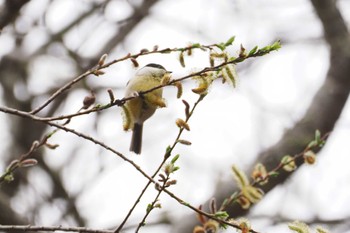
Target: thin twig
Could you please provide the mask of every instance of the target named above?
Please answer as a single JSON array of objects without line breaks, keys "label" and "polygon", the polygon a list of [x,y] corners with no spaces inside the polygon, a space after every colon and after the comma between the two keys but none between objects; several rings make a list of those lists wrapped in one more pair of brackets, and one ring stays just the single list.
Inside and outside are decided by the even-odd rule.
[{"label": "thin twig", "polygon": [[[141,51],[140,53],[133,55],[129,54],[121,58],[102,65],[97,66],[80,75],[60,88],[40,106],[28,113],[23,111],[5,107],[0,107],[0,111],[31,119],[74,134],[80,137],[90,141],[110,151],[129,163],[144,176],[149,180],[148,183],[131,209],[121,225],[114,231],[117,232],[122,229],[123,226],[148,187],[152,183],[156,183],[153,178],[156,176],[167,160],[171,155],[171,153],[177,144],[184,129],[180,128],[178,135],[172,146],[168,149],[164,156],[164,158],[160,165],[152,177],[148,176],[142,169],[131,160],[127,158],[122,154],[103,143],[89,136],[59,124],[50,122],[53,118],[49,120],[33,115],[39,112],[51,103],[55,99],[74,85],[91,74],[98,75],[103,72],[97,72],[118,62],[132,58],[153,53],[165,53],[179,51],[181,52],[195,48],[199,48],[198,45],[184,48],[178,49],[177,48],[160,50],[146,51]],[[260,56],[259,51],[254,54],[250,54],[244,57],[240,57],[224,62],[221,64],[216,66],[204,68],[203,70],[197,72],[178,79],[175,79],[166,84],[158,86],[149,90],[139,93],[142,95],[159,88],[179,82],[197,75],[202,75],[207,72],[220,70],[224,66],[230,64],[235,64],[243,61],[248,58],[253,57]],[[164,191],[184,205],[189,207],[197,212],[207,216],[211,216],[211,218],[219,222],[227,224],[239,229],[239,226],[229,223],[210,214],[204,212],[186,203],[164,188]],[[121,105],[133,97],[129,97],[114,101],[114,102],[104,106],[102,108],[98,107],[95,109],[86,111],[81,114],[87,114],[94,111],[98,111],[116,105]],[[195,104],[190,113],[186,117],[186,124],[198,103],[203,99],[204,95],[202,95]],[[73,114],[60,119],[68,119],[68,120],[77,115],[77,113]],[[210,48],[215,45],[211,45],[207,48]],[[149,213],[143,218],[146,219]],[[201,46],[200,47],[205,48],[205,46]],[[161,191],[157,194],[160,195]]]},{"label": "thin twig", "polygon": [[[269,171],[265,177],[259,180],[255,180],[249,185],[256,187],[262,182],[266,181],[281,170],[287,165],[296,161],[303,156],[309,150],[316,148],[321,146],[316,144],[312,146],[307,145],[301,153],[295,154],[289,162],[285,163],[280,162],[277,166]],[[223,211],[231,204],[238,199],[243,196],[242,191],[235,193],[230,196],[223,201],[220,208],[219,207],[219,211]],[[326,141],[330,134],[329,132],[325,134],[319,139],[322,141]],[[293,172],[295,171],[290,171]]]},{"label": "thin twig", "polygon": [[[187,46],[189,47],[178,49],[179,48],[174,48],[172,49],[168,48],[160,50],[146,51],[140,51],[140,52],[133,55],[130,54],[130,53],[123,57],[118,59],[116,59],[110,62],[100,66],[98,66],[89,70],[78,76],[60,88],[53,94],[41,105],[34,109],[29,113],[34,114],[35,114],[39,112],[49,104],[61,94],[72,87],[74,84],[85,78],[90,75],[95,73],[100,70],[108,67],[116,63],[132,58],[136,59],[137,57],[151,54],[160,53],[166,53],[180,51],[184,51],[196,48],[195,46]],[[212,45],[209,45],[205,46],[201,46],[206,48],[212,46],[214,45]]]},{"label": "thin twig", "polygon": [[[144,190],[148,188],[151,183],[155,183],[157,182],[153,179],[158,172],[164,164],[166,159],[169,158],[170,153],[166,153],[163,160],[162,164],[156,172],[152,177],[148,176],[139,166],[119,152],[99,141],[87,135],[81,133],[69,128],[65,127],[61,125],[50,122],[44,122],[39,119],[41,118],[29,113],[6,107],[0,107],[0,111],[22,117],[28,118],[33,120],[38,121],[76,135],[77,136],[83,138],[96,144],[108,150],[117,155],[124,160],[129,163],[137,170],[146,177],[149,181]],[[191,209],[200,214],[217,221],[223,224],[226,224],[240,230],[239,226],[224,220],[217,218],[213,215],[205,212],[195,207],[184,201],[171,192],[166,189],[162,190],[181,204]],[[59,229],[56,227],[48,227],[47,229],[44,227],[33,227],[32,231],[38,230],[36,231],[41,231],[41,229],[51,231],[55,231]],[[192,115],[194,110],[197,106],[199,102],[203,99],[202,95],[197,101],[193,107],[189,115]],[[177,141],[180,137],[180,131],[172,147],[173,149],[178,142]],[[4,227],[8,227],[7,230],[16,230],[16,226],[2,226]],[[23,226],[18,226],[20,231],[21,227],[25,231],[30,229]],[[80,228],[68,228],[72,231],[79,231]],[[122,226],[111,232],[119,232],[123,226]],[[135,206],[140,200],[143,194],[135,201]],[[250,232],[255,233],[259,233],[251,229]],[[124,225],[127,219],[127,217],[123,224]],[[110,233],[109,231],[105,231],[106,233]],[[168,151],[172,152],[172,149]],[[135,207],[130,210],[132,211]],[[81,230],[86,229],[85,227]],[[182,134],[183,127],[181,131]],[[26,227],[31,227],[30,225]],[[94,232],[93,230],[89,232]]]},{"label": "thin twig", "polygon": [[145,225],[146,220],[151,211],[155,208],[155,206],[159,199],[160,194],[161,194],[164,189],[165,187],[166,189],[166,184],[169,179],[169,175],[167,175],[166,179],[162,181],[163,183],[161,187],[160,186],[157,194],[152,202],[147,208],[146,213],[143,218],[138,225],[135,231],[135,233],[139,232],[140,228]]},{"label": "thin twig", "polygon": [[[155,177],[164,165],[168,158],[170,157],[171,153],[177,144],[179,139],[182,134],[184,130],[184,128],[180,128],[179,131],[179,132],[172,145],[166,152],[162,161],[152,176],[152,180]],[[116,233],[120,231],[123,227],[133,211],[137,205],[140,201],[145,192],[148,188],[149,186],[152,182],[149,180],[145,187],[143,189],[135,202],[131,208],[128,212],[126,216],[123,220],[122,222],[114,232]],[[188,122],[194,111],[201,100],[203,100],[204,96],[200,96],[196,102],[195,103],[188,116],[186,116],[186,123]]]},{"label": "thin twig", "polygon": [[113,233],[113,231],[109,230],[104,230],[87,228],[83,227],[74,227],[54,226],[35,226],[27,225],[23,226],[17,225],[11,225],[7,226],[3,225],[0,225],[0,230],[3,231],[24,231],[22,232],[34,231],[38,232],[43,231],[48,231],[52,232],[56,231],[75,232],[97,233]]},{"label": "thin twig", "polygon": [[117,151],[100,141],[95,139],[90,136],[86,135],[75,130],[55,123],[49,122],[45,122],[41,121],[40,117],[38,117],[30,113],[21,111],[14,109],[6,107],[0,107],[0,111],[11,114],[31,119],[35,121],[41,122],[48,125],[76,135],[77,136],[83,138],[96,144],[102,147],[111,152],[130,164],[144,176],[152,183],[157,183],[135,163],[133,161],[129,159],[121,153]]},{"label": "thin twig", "polygon": [[[169,189],[164,189],[163,191],[168,194],[168,195],[174,199],[180,204],[189,208],[199,214],[205,216],[222,224],[230,226],[237,229],[241,230],[241,227],[238,225],[229,221],[218,218],[214,215],[201,210],[193,206],[187,202],[183,201],[182,199],[178,197],[173,193],[168,190]],[[249,232],[255,233],[259,233],[259,232],[252,229],[250,229]]]},{"label": "thin twig", "polygon": [[[117,59],[103,65],[90,70],[79,76],[56,91],[47,101],[37,108],[29,112],[32,114],[36,114],[44,108],[51,102],[61,94],[65,91],[69,89],[76,83],[99,70],[106,68],[116,63],[126,60],[130,58],[136,58],[140,56],[156,53],[164,53],[182,51],[193,49],[190,45],[189,47],[179,49],[177,48],[170,49],[170,48],[154,51],[139,52],[139,53],[133,55],[129,54],[119,59]],[[215,66],[211,67],[206,67],[199,71],[173,80],[165,84],[161,84],[150,89],[145,91],[142,91],[138,94],[142,95],[164,87],[174,85],[174,84],[196,76],[200,76],[208,72],[216,71],[227,65],[232,64],[236,64],[244,61],[247,59],[255,57],[260,56],[259,53],[255,54],[249,55],[243,58],[242,57],[238,57],[230,61],[227,61]],[[60,120],[88,114],[92,112],[100,111],[111,107],[116,105],[119,106],[123,105],[125,102],[136,97],[132,96],[116,100],[112,103],[101,106],[96,107],[88,110],[56,117],[44,117],[40,119],[43,121],[47,121]],[[210,48],[215,45],[203,45],[202,47],[206,48]]]},{"label": "thin twig", "polygon": [[[130,53],[123,57],[112,61],[103,65],[97,66],[89,70],[75,78],[60,88],[41,105],[30,112],[32,114],[36,114],[44,108],[56,98],[61,94],[72,87],[76,83],[83,79],[92,74],[97,74],[99,70],[106,68],[116,63],[132,58],[136,59],[140,56],[148,55],[157,53],[164,54],[172,52],[182,52],[194,49],[203,48],[209,49],[213,49],[218,44],[204,45],[199,46],[195,44],[182,48],[169,48],[158,50],[146,51],[142,50],[138,53],[131,55]],[[255,54],[249,54],[244,57],[238,57],[229,61],[227,61],[217,66],[209,67],[203,69],[203,70],[176,80],[171,81],[168,85],[198,75],[205,72],[218,70],[220,68],[228,64],[236,64],[244,61],[249,58],[261,56],[265,53],[267,53],[262,50],[258,50]],[[144,93],[147,93],[165,86],[167,85],[161,85],[151,89]]]},{"label": "thin twig", "polygon": [[6,170],[0,177],[0,184],[4,182],[8,176],[12,174],[14,171],[20,167],[21,167],[21,162],[22,162],[30,157],[37,149],[46,144],[47,140],[49,137],[48,135],[39,141],[34,141],[31,146],[27,153],[22,154],[18,160],[13,160],[9,166]]}]

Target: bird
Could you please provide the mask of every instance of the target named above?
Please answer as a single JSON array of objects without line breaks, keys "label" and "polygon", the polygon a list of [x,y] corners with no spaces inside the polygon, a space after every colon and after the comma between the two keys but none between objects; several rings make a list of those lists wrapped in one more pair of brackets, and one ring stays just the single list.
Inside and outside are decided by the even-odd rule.
[{"label": "bird", "polygon": [[125,102],[124,109],[124,117],[127,123],[124,122],[124,129],[127,130],[132,129],[132,136],[129,150],[137,154],[141,154],[143,126],[144,122],[154,114],[157,108],[166,106],[164,99],[162,97],[163,89],[159,88],[145,94],[139,93],[142,92],[147,91],[162,84],[164,76],[171,73],[171,71],[167,71],[161,64],[150,63],[137,71],[134,77],[129,80],[126,87],[125,97],[135,97]]}]

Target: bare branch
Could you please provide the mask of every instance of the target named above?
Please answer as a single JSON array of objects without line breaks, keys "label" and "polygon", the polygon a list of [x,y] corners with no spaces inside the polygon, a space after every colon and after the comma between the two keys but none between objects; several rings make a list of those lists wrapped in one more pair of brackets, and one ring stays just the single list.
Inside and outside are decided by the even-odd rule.
[{"label": "bare branch", "polygon": [[53,226],[32,226],[28,225],[24,226],[18,226],[14,225],[10,226],[6,226],[0,225],[0,230],[5,231],[10,231],[8,232],[15,231],[24,231],[22,232],[32,231],[39,232],[44,231],[48,231],[52,232],[56,231],[75,232],[98,233],[111,233],[114,231],[108,230],[104,230],[87,228],[83,227],[73,227]]}]

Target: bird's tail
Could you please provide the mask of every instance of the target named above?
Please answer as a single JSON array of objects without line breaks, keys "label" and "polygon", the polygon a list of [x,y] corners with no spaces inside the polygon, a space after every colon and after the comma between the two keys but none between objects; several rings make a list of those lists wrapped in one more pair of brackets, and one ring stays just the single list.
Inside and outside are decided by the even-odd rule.
[{"label": "bird's tail", "polygon": [[142,138],[143,124],[135,123],[133,129],[132,137],[130,147],[130,151],[132,151],[136,153],[136,154],[140,154],[141,153],[142,143]]}]

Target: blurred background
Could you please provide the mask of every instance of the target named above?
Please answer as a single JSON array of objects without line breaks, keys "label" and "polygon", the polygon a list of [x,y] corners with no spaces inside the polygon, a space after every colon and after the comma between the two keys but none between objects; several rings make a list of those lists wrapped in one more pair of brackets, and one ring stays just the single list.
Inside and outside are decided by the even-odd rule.
[{"label": "blurred background", "polygon": [[[281,39],[282,49],[266,56],[252,59],[237,65],[238,87],[234,89],[215,81],[206,99],[198,107],[190,121],[191,132],[185,132],[183,138],[192,142],[191,146],[178,145],[173,153],[180,153],[179,169],[173,177],[179,182],[169,190],[196,207],[206,203],[213,195],[220,202],[237,188],[230,172],[233,164],[248,172],[258,161],[270,168],[277,166],[282,155],[300,153],[312,138],[317,128],[323,133],[332,132],[327,144],[319,153],[316,164],[312,166],[303,165],[292,174],[282,174],[265,187],[266,197],[248,212],[235,205],[229,210],[232,217],[246,216],[251,222],[254,230],[261,232],[289,232],[287,223],[296,220],[304,221],[311,225],[324,225],[333,232],[350,232],[350,175],[349,168],[350,105],[346,102],[350,88],[350,38],[347,30],[350,20],[350,2],[346,0],[259,0],[128,0],[1,0],[0,8],[0,105],[28,111],[40,105],[57,89],[96,64],[102,54],[108,53],[107,62],[157,45],[161,48],[185,47],[191,43],[210,44],[224,42],[233,35],[237,37],[230,51],[235,57],[242,43],[248,50],[257,45],[262,47]],[[105,229],[113,229],[120,224],[147,181],[139,172],[116,156],[92,143],[65,132],[58,132],[48,142],[60,146],[54,150],[42,149],[33,155],[40,162],[37,166],[16,171],[13,182],[2,184],[0,188],[0,225],[19,224],[77,226]],[[128,151],[131,134],[122,130],[121,109],[117,107],[73,119],[69,127],[100,140],[133,160],[149,174],[153,173],[162,160],[165,148],[174,141],[177,134],[176,118],[184,118],[184,105],[176,96],[176,88],[168,87],[163,91],[169,107],[157,111],[144,125],[143,155],[137,156]],[[111,88],[117,98],[123,98],[126,82],[136,73],[131,62],[125,61],[107,68],[104,75],[99,77],[91,76],[76,85],[37,115],[44,116],[56,116],[76,112],[82,105],[83,98],[94,89],[97,103],[109,103],[107,89]],[[45,125],[2,113],[0,117],[0,168],[1,174],[10,162],[29,150],[31,143],[54,129]],[[152,212],[141,232],[192,232],[193,226],[198,223],[193,212],[162,193],[160,200],[163,208]],[[185,57],[186,67],[182,68],[175,53],[138,57],[140,67],[150,63],[159,63],[173,72],[173,77],[177,78],[210,65],[207,53],[196,50],[191,57]],[[126,223],[125,232],[133,232],[157,192],[151,187]],[[192,81],[185,81],[183,98],[192,104],[198,96],[189,90],[196,84]],[[225,232],[237,232],[231,228]]]}]

